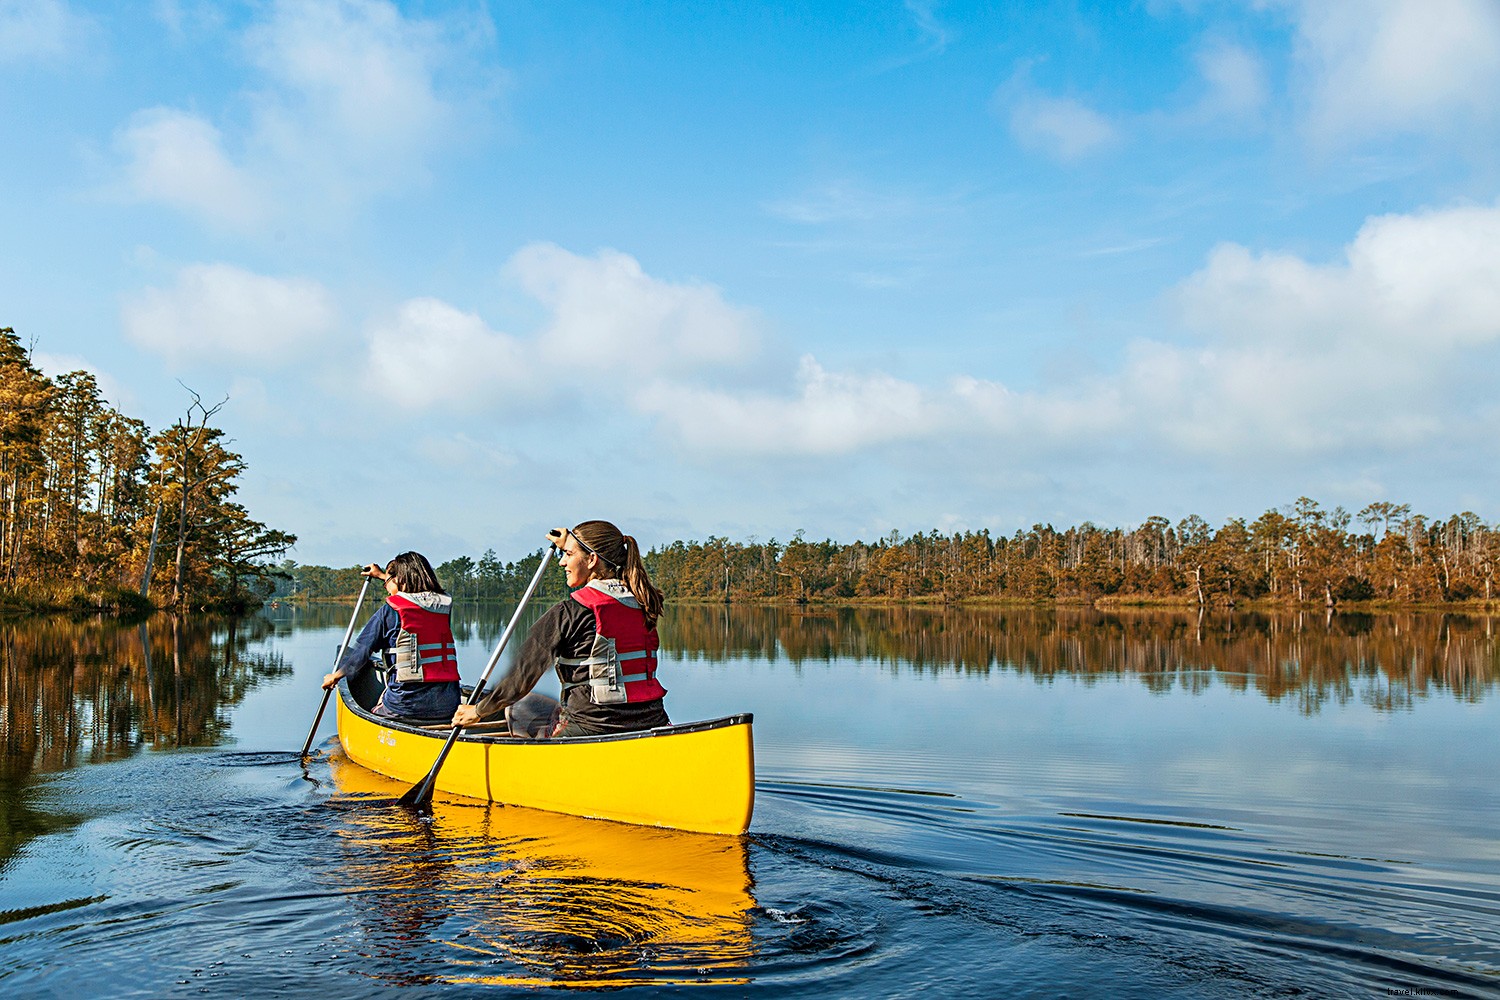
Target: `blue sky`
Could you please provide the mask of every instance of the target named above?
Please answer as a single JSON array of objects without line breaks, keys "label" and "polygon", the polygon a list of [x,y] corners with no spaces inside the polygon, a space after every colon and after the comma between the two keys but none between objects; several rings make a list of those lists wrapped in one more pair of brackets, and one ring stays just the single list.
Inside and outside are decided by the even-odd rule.
[{"label": "blue sky", "polygon": [[893,530],[1015,530],[1037,522],[1135,525],[1150,516],[1252,517],[1304,495],[1355,510],[1376,499],[1497,520],[1500,438],[1500,5],[1491,0],[1147,0],[1135,3],[725,5],[489,2],[102,3],[0,0],[0,223],[0,324],[16,327],[47,371],[93,370],[116,407],[159,428],[182,414],[188,385],[210,400],[250,467],[240,492],[256,517],[299,535],[298,561],[349,565],[413,546],[440,560],[488,549],[520,555],[551,525],[605,516],[650,545],[678,538],[875,537]]}]

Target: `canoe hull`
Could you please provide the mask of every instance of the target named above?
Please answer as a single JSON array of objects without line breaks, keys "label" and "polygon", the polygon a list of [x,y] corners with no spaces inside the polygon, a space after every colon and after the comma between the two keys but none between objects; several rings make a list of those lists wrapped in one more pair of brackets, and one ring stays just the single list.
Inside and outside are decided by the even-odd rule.
[{"label": "canoe hull", "polygon": [[[438,776],[437,789],[462,796],[580,816],[707,833],[737,835],[747,831],[753,811],[754,765],[751,715],[743,715],[707,722],[614,736],[577,739],[533,740],[460,734]],[[413,785],[426,776],[448,735],[376,717],[359,706],[343,681],[337,708],[338,733],[346,755],[365,768]]]}]

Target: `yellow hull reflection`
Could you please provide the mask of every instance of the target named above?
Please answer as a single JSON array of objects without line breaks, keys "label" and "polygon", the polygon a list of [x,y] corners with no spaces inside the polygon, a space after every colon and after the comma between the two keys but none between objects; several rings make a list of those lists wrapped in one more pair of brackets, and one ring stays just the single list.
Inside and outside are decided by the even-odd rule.
[{"label": "yellow hull reflection", "polygon": [[[423,821],[402,808],[350,810],[341,838],[345,851],[336,877],[352,893],[366,931],[362,946],[381,954],[429,954],[429,945],[445,946],[439,968],[424,967],[422,980],[469,984],[618,988],[623,986],[741,984],[753,951],[751,886],[744,839],[588,820],[551,812],[450,800],[435,803],[432,819]],[[390,799],[405,789],[335,753],[330,762],[340,796]]]},{"label": "yellow hull reflection", "polygon": [[[754,764],[751,716],[742,716],[615,737],[568,740],[533,740],[461,734],[440,771],[435,787],[440,790],[472,798],[594,818],[705,833],[739,835],[748,830],[754,803]],[[426,777],[448,734],[380,719],[357,707],[346,683],[342,682],[337,709],[338,734],[348,757],[369,769],[411,785]]]}]

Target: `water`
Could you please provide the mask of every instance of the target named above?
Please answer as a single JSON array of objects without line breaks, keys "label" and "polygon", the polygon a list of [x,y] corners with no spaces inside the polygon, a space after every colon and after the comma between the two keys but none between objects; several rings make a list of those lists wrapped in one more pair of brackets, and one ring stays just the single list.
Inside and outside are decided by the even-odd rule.
[{"label": "water", "polygon": [[[0,767],[0,993],[9,996],[312,996],[515,995],[546,987],[634,987],[640,995],[1154,997],[1500,995],[1500,780],[1494,769],[1500,661],[1490,619],[1415,615],[1317,618],[976,610],[799,611],[713,607],[673,609],[663,626],[669,710],[678,721],[754,711],[758,770],[756,817],[745,839],[682,834],[445,799],[425,823],[391,803],[404,789],[341,758],[327,717],[319,756],[298,761],[348,609],[278,610],[238,623],[154,619],[146,628],[60,621],[0,624],[4,751]],[[471,611],[460,633],[468,673],[483,663],[501,625],[494,612]]]}]

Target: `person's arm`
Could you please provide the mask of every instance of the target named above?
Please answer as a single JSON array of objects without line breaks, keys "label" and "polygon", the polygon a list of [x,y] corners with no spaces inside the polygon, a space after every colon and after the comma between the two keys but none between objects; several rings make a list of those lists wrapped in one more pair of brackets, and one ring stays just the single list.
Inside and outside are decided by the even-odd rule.
[{"label": "person's arm", "polygon": [[326,689],[335,686],[341,678],[356,676],[367,667],[375,650],[385,648],[387,634],[390,630],[390,617],[397,613],[387,604],[382,604],[367,622],[353,642],[348,646],[332,672],[324,676],[322,687]]},{"label": "person's arm", "polygon": [[563,646],[567,629],[567,605],[577,603],[566,599],[545,612],[531,628],[514,663],[502,678],[474,705],[461,705],[453,717],[453,724],[459,726],[473,725],[486,718],[493,718],[527,694],[553,665]]}]

